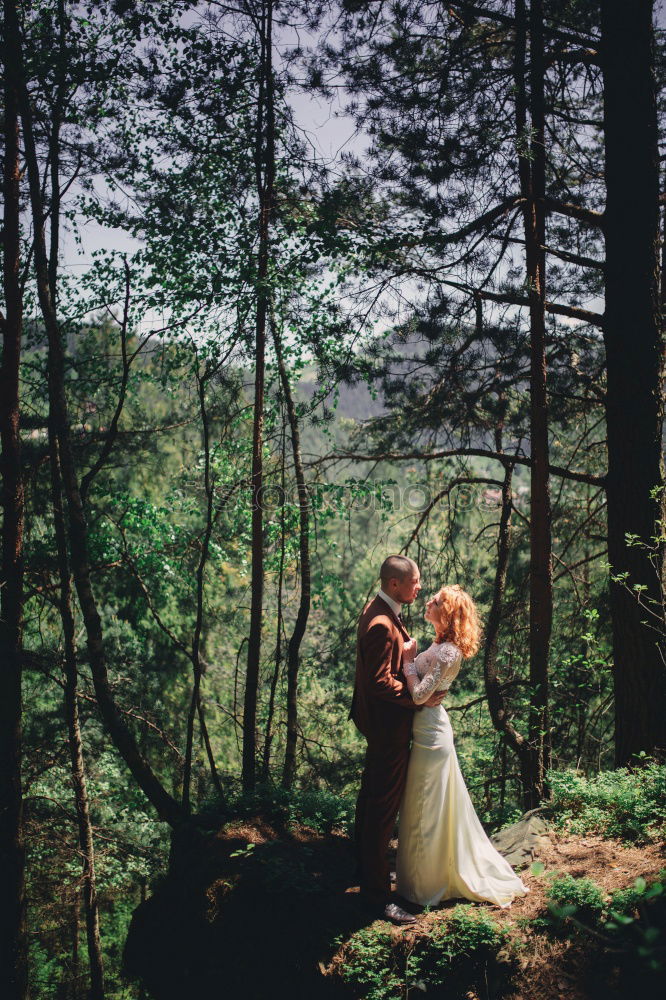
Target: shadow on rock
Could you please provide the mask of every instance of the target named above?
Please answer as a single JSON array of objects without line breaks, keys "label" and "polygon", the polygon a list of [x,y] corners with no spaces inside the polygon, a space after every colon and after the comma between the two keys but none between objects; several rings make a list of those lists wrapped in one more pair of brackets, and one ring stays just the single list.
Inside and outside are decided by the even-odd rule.
[{"label": "shadow on rock", "polygon": [[357,893],[348,891],[352,862],[349,840],[341,836],[321,836],[304,830],[280,835],[259,823],[206,836],[186,827],[173,837],[170,871],[153,895],[134,911],[124,952],[125,972],[141,980],[155,1000],[182,1000],[183,996],[264,998],[286,990],[292,998],[321,998],[347,996],[340,983],[322,975],[321,969],[335,952],[335,938],[349,936],[372,919],[362,907]]}]

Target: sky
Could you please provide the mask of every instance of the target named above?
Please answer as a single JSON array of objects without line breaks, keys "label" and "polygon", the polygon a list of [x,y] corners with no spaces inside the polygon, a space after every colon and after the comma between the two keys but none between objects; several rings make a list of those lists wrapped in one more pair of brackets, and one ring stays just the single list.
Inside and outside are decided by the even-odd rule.
[{"label": "sky", "polygon": [[[359,135],[352,119],[344,110],[345,93],[335,90],[331,101],[297,90],[292,92],[291,101],[295,120],[318,158],[329,164],[333,169],[340,164],[343,151],[352,151],[361,157],[368,140],[365,136]],[[82,248],[75,243],[71,233],[64,229],[61,247],[63,268],[72,275],[80,273],[90,265],[92,254],[102,249],[121,251],[130,254],[139,248],[139,244],[123,232],[102,227],[91,221],[85,224],[82,231],[83,243]],[[300,31],[297,38],[295,34],[278,39],[277,49],[285,53],[296,44],[312,44],[316,39]],[[660,30],[666,30],[666,1],[659,4],[657,12],[657,24]],[[164,318],[151,315],[145,318],[145,326],[162,325]],[[600,302],[589,306],[598,309],[602,307]]]}]

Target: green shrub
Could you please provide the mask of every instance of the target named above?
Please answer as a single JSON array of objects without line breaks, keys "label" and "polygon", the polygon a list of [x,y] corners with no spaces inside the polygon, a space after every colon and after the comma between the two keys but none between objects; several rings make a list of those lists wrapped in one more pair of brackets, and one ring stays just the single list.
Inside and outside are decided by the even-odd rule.
[{"label": "green shrub", "polygon": [[498,950],[505,942],[506,932],[496,924],[491,915],[484,909],[461,903],[453,911],[449,919],[434,926],[428,945],[428,956],[434,960],[434,966],[444,974],[459,958],[492,953]]},{"label": "green shrub", "polygon": [[474,905],[459,904],[447,919],[435,924],[430,937],[420,940],[411,964],[412,984],[434,996],[454,1000],[484,991],[484,995],[500,995],[513,968],[508,949],[508,931],[497,924],[488,910]]},{"label": "green shrub", "polygon": [[252,793],[245,793],[239,788],[231,792],[223,804],[216,800],[209,801],[199,812],[199,821],[213,827],[221,822],[227,822],[237,819],[249,819],[259,816],[280,826],[286,826],[296,823],[308,826],[320,833],[328,834],[334,829],[349,830],[353,823],[355,800],[349,797],[339,796],[326,789],[303,790],[298,788],[290,790],[269,784],[259,785]]},{"label": "green shrub", "polygon": [[335,828],[347,831],[352,827],[355,808],[355,801],[349,798],[344,798],[327,790],[321,790],[309,790],[294,793],[294,797],[292,805],[292,816],[299,822],[311,827],[320,832],[328,834]]},{"label": "green shrub", "polygon": [[644,880],[640,879],[632,886],[622,890],[618,890],[613,893],[608,907],[609,911],[625,916],[633,916],[638,912],[640,905],[644,900]]},{"label": "green shrub", "polygon": [[547,891],[549,907],[556,917],[564,917],[576,915],[582,919],[591,919],[596,921],[604,909],[605,901],[602,889],[589,878],[576,878],[568,874],[554,877]]},{"label": "green shrub", "polygon": [[603,772],[588,778],[574,771],[550,772],[549,779],[552,795],[551,805],[557,825],[575,834],[597,833],[633,842],[647,842],[659,839],[666,834],[666,766],[649,760],[643,767],[631,770],[625,768],[610,772]]},{"label": "green shrub", "polygon": [[391,935],[384,924],[374,925],[357,931],[347,942],[341,975],[344,982],[360,991],[360,995],[370,1000],[389,1000],[389,998],[400,997],[402,992],[402,981],[392,948]]},{"label": "green shrub", "polygon": [[609,936],[614,948],[625,952],[637,975],[660,976],[666,968],[666,870],[662,870],[654,881],[648,884],[644,878],[637,878],[632,887],[613,893],[600,929]]},{"label": "green shrub", "polygon": [[467,996],[472,988],[487,987],[489,981],[507,977],[511,964],[498,959],[498,954],[507,944],[508,932],[497,924],[487,910],[463,903],[455,907],[449,917],[432,925],[430,933],[415,939],[405,936],[393,940],[384,923],[360,930],[350,938],[346,946],[341,974],[343,981],[356,990],[356,995],[371,1000],[393,1000],[426,992],[430,995],[454,1000]]},{"label": "green shrub", "polygon": [[595,944],[612,955],[617,971],[620,993],[623,997],[628,989],[650,996],[654,995],[654,987],[666,968],[666,871],[662,871],[656,880],[648,884],[644,878],[637,878],[632,886],[615,892],[609,900],[604,900],[600,888],[587,878],[575,879],[567,875],[555,879],[548,893],[550,911],[560,922],[560,926],[574,925],[577,933],[592,933]]}]

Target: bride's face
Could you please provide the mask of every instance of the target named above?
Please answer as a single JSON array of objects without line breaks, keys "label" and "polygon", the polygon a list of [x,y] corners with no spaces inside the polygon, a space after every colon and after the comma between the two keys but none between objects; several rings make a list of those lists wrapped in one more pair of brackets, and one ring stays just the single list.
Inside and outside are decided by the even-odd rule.
[{"label": "bride's face", "polygon": [[438,592],[430,598],[426,603],[426,607],[424,615],[425,620],[435,625],[441,624],[442,599]]}]

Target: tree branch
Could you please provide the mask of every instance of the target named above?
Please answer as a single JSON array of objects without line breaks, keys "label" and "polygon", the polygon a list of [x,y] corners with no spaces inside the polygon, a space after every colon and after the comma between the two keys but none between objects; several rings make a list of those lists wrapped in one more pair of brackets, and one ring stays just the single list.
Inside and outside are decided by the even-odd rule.
[{"label": "tree branch", "polygon": [[547,212],[559,214],[575,219],[589,226],[596,228],[603,229],[604,225],[604,213],[585,208],[573,203],[563,202],[551,197],[545,196],[544,203]]},{"label": "tree branch", "polygon": [[[453,457],[479,457],[493,459],[502,463],[505,468],[514,463],[531,467],[532,461],[530,457],[507,454],[486,449],[464,448],[455,448],[428,453],[412,452],[400,453],[388,452],[373,454],[363,454],[350,452],[324,456],[309,463],[310,467],[340,461],[385,461],[389,462],[418,461],[426,462],[438,459]],[[607,477],[569,470],[560,466],[549,465],[549,475],[598,486],[605,487]]]}]

